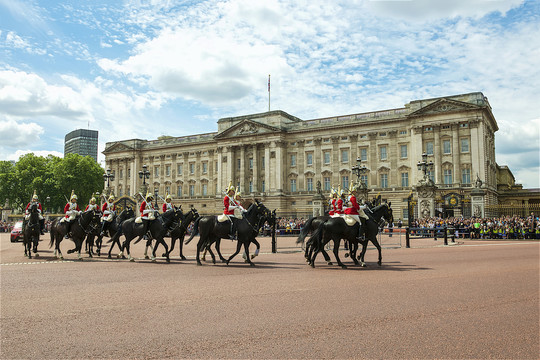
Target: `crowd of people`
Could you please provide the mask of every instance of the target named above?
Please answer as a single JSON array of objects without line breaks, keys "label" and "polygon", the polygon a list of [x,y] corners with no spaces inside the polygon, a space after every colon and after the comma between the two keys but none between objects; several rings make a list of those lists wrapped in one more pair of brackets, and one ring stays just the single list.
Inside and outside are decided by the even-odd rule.
[{"label": "crowd of people", "polygon": [[457,237],[477,239],[540,239],[540,219],[532,213],[529,217],[505,216],[493,218],[460,218],[453,217],[442,219],[444,218],[433,217],[415,220],[411,227],[416,228],[434,229],[446,227],[453,228]]}]

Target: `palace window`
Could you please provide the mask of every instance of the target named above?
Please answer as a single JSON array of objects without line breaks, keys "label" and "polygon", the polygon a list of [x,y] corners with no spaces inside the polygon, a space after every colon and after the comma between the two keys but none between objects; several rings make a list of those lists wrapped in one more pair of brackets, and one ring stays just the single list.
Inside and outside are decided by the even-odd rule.
[{"label": "palace window", "polygon": [[155,166],[154,169],[154,177],[159,177],[160,166],[159,168],[159,166]]},{"label": "palace window", "polygon": [[386,174],[380,174],[380,187],[383,188],[388,188],[388,175]]},{"label": "palace window", "polygon": [[401,130],[400,133],[400,135],[407,135],[407,130]]},{"label": "palace window", "polygon": [[348,189],[349,187],[349,176],[342,176],[342,188],[344,189]]},{"label": "palace window", "polygon": [[468,168],[464,168],[466,169],[462,169],[462,184],[471,184],[471,180],[470,169]]},{"label": "palace window", "polygon": [[131,177],[131,170],[132,169],[128,168],[127,173],[127,178],[130,179]]},{"label": "palace window", "polygon": [[177,195],[178,197],[182,197],[182,185],[178,185],[177,188]]},{"label": "palace window", "polygon": [[360,157],[362,161],[367,161],[367,148],[364,148],[360,149]]},{"label": "palace window", "polygon": [[432,171],[427,171],[428,178],[433,182],[435,183],[434,171],[430,170]]},{"label": "palace window", "polygon": [[306,185],[307,191],[313,191],[313,178],[307,178],[306,181],[307,182]]},{"label": "palace window", "polygon": [[409,185],[409,180],[408,173],[406,172],[402,173],[401,174],[401,186],[404,187],[408,187]]},{"label": "palace window", "polygon": [[189,193],[190,197],[194,197],[195,195],[195,185],[189,185]]},{"label": "palace window", "polygon": [[250,180],[249,183],[249,193],[253,193],[253,181]]},{"label": "palace window", "polygon": [[165,171],[166,175],[167,176],[171,176],[171,167],[170,165],[166,165]]},{"label": "palace window", "polygon": [[240,170],[241,168],[241,159],[237,159],[237,169]]},{"label": "palace window", "polygon": [[265,181],[263,180],[261,184],[262,189],[262,193],[263,192],[267,191],[265,189]]},{"label": "palace window", "polygon": [[296,192],[296,179],[291,179],[290,182],[290,186],[291,192]]},{"label": "palace window", "polygon": [[468,153],[469,151],[469,139],[461,139],[461,152],[464,153]]},{"label": "palace window", "polygon": [[330,151],[326,151],[323,153],[324,159],[324,164],[326,165],[330,164]]},{"label": "palace window", "polygon": [[307,153],[306,156],[306,162],[307,166],[309,166],[313,165],[313,153]]},{"label": "palace window", "polygon": [[177,167],[177,175],[182,175],[182,164],[178,164]]},{"label": "palace window", "polygon": [[380,160],[385,161],[383,160],[387,160],[387,147],[385,146],[381,146],[380,149]]},{"label": "palace window", "polygon": [[341,154],[342,163],[348,163],[349,161],[349,151],[347,150],[343,150],[342,149]]},{"label": "palace window", "polygon": [[166,186],[165,188],[166,190],[166,194],[170,194],[170,186]]},{"label": "palace window", "polygon": [[296,154],[291,154],[290,157],[290,165],[294,167],[295,165],[296,167]]},{"label": "palace window", "polygon": [[451,185],[452,183],[452,170],[450,169],[445,169],[443,173],[444,173],[444,184],[447,185]]},{"label": "palace window", "polygon": [[249,165],[249,169],[252,170],[253,168],[253,158],[249,158],[249,162],[248,160]]},{"label": "palace window", "polygon": [[194,163],[190,163],[189,166],[190,170],[190,174],[194,174],[195,172],[195,165]]},{"label": "palace window", "polygon": [[202,173],[205,174],[206,174],[208,170],[208,166],[207,162],[203,162],[202,165]]},{"label": "palace window", "polygon": [[265,168],[265,156],[262,156],[261,160],[262,158],[261,165],[261,169],[264,170]]},{"label": "palace window", "polygon": [[368,186],[368,176],[366,175],[361,175],[360,178],[360,182],[364,184],[367,188]]},{"label": "palace window", "polygon": [[330,177],[324,177],[323,181],[324,183],[324,189],[325,191],[329,191],[331,190]]},{"label": "palace window", "polygon": [[429,155],[433,155],[433,142],[426,142],[426,154]]},{"label": "palace window", "polygon": [[119,169],[119,178],[122,179],[123,177],[123,169]]},{"label": "palace window", "polygon": [[451,154],[451,145],[450,140],[443,140],[443,154]]},{"label": "palace window", "polygon": [[204,183],[206,184],[202,184],[202,195],[204,196],[208,195],[208,184]]},{"label": "palace window", "polygon": [[403,158],[407,158],[408,156],[408,146],[406,145],[400,145],[400,157]]}]

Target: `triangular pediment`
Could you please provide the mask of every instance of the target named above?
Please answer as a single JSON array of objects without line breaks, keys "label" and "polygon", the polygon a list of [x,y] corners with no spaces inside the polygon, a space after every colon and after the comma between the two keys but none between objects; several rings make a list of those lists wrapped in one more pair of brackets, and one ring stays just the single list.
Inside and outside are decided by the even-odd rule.
[{"label": "triangular pediment", "polygon": [[129,151],[134,150],[134,148],[130,146],[124,144],[120,142],[117,142],[106,148],[103,152],[104,154],[107,153],[107,154],[117,152]]},{"label": "triangular pediment", "polygon": [[452,112],[457,112],[467,110],[473,110],[481,108],[481,106],[469,103],[453,100],[444,98],[436,101],[410,114],[409,113],[409,117],[429,115],[433,115]]},{"label": "triangular pediment", "polygon": [[255,136],[263,134],[267,134],[276,133],[282,132],[282,130],[276,127],[250,120],[244,120],[218,134],[213,138],[220,139],[234,137],[251,136]]}]

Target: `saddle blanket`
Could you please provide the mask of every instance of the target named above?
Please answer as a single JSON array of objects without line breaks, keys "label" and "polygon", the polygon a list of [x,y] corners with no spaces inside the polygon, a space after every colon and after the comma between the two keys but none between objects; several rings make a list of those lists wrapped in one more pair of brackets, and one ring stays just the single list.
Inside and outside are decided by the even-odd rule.
[{"label": "saddle blanket", "polygon": [[138,224],[142,223],[142,219],[140,216],[136,218],[135,223],[140,223]]},{"label": "saddle blanket", "polygon": [[228,215],[222,214],[220,216],[219,214],[217,218],[218,222],[225,222],[229,220],[227,216]]}]

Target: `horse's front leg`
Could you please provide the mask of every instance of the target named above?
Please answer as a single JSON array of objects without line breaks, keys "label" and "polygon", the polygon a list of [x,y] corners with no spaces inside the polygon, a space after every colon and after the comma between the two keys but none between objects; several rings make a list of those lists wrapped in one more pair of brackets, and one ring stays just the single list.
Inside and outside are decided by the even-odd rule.
[{"label": "horse's front leg", "polygon": [[249,247],[250,241],[246,241],[243,243],[244,247],[244,252],[246,256],[245,259],[246,262],[250,264],[251,267],[255,266],[255,265],[251,260],[250,256],[249,255]]},{"label": "horse's front leg", "polygon": [[196,261],[198,266],[202,266],[202,264],[200,258],[201,246],[204,241],[200,238],[198,242],[197,241],[196,257]]},{"label": "horse's front leg", "polygon": [[164,257],[165,255],[166,259],[166,260],[169,264],[170,262],[168,246],[165,241],[163,237],[158,238],[160,239],[156,239],[156,243],[152,254],[152,261],[155,262],[156,260],[156,251],[160,243],[161,244],[162,244],[165,249]]},{"label": "horse's front leg", "polygon": [[259,255],[260,249],[260,244],[256,239],[252,239],[252,242],[255,244],[256,248],[255,252],[254,253],[251,257],[251,259],[253,259],[257,256]]},{"label": "horse's front leg", "polygon": [[38,248],[39,240],[39,236],[35,236],[37,237],[34,237],[33,246],[33,252],[35,257],[39,257],[39,254],[37,248]]},{"label": "horse's front leg", "polygon": [[[180,237],[179,238],[179,255],[181,260],[186,260],[186,258],[183,254],[183,248],[184,236]],[[171,251],[172,253],[172,248]]]},{"label": "horse's front leg", "polygon": [[355,265],[359,265],[356,254],[357,254],[358,246],[358,242],[356,241],[351,241],[353,240],[349,241],[349,250],[350,256],[353,261]]},{"label": "horse's front leg", "polygon": [[235,253],[234,253],[227,259],[226,264],[228,265],[229,263],[240,251],[242,244],[239,238],[237,241],[237,247]]},{"label": "horse's front leg", "polygon": [[367,266],[365,262],[364,261],[364,257],[367,249],[368,241],[368,240],[364,238],[365,239],[361,242],[362,246],[362,250],[359,256],[358,257],[360,261],[360,266],[365,267]]},{"label": "horse's front leg", "polygon": [[169,257],[169,255],[173,250],[175,245],[176,239],[176,237],[175,236],[171,234],[171,246],[167,253],[163,253],[163,255],[161,256],[168,257]]},{"label": "horse's front leg", "polygon": [[[148,255],[148,248],[151,247],[152,240],[151,238],[146,241],[144,256],[145,259],[150,259],[150,257]],[[156,249],[158,244],[156,241]]]}]

